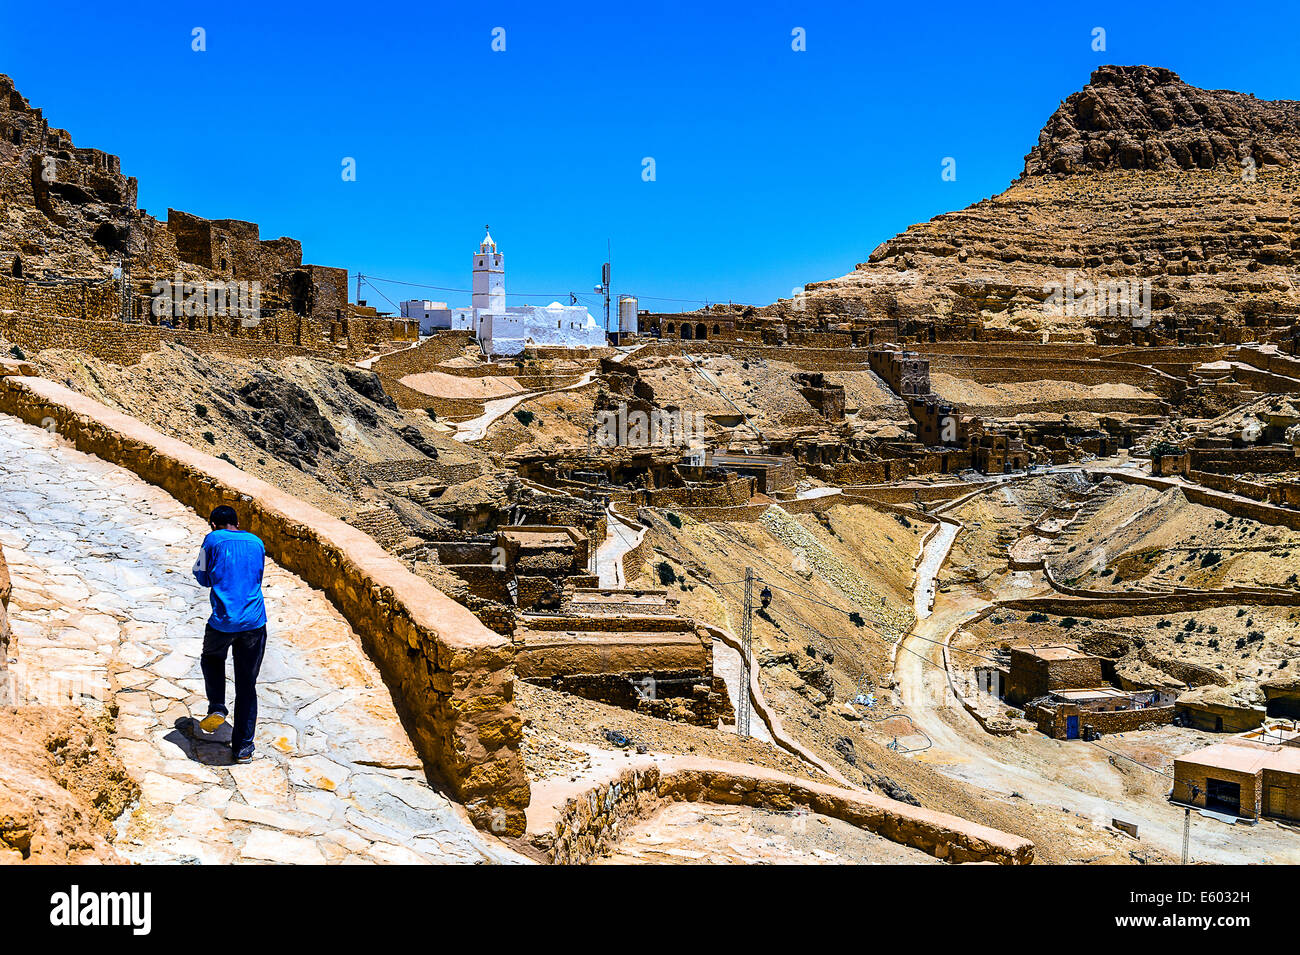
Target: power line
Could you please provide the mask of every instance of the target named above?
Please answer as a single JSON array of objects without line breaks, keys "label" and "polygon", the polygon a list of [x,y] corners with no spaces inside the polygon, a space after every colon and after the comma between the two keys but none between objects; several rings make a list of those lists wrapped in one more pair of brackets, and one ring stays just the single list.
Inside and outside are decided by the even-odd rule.
[{"label": "power line", "polygon": [[[855,613],[817,599],[808,595],[789,590],[764,581],[769,586],[782,591],[839,612],[851,618]],[[995,658],[974,651],[948,647],[951,652],[963,653],[998,665],[1002,663]],[[914,632],[906,635],[937,646],[945,646],[942,642],[928,638]],[[886,624],[881,624],[887,628],[901,633],[901,628],[891,628]]]},{"label": "power line", "polygon": [[[437,286],[429,284],[389,279],[367,275],[363,277],[368,281],[372,279],[390,284],[439,291],[472,294],[473,289]],[[635,295],[640,300],[669,302],[698,305],[708,305],[708,300],[692,300],[646,295]],[[570,292],[554,293],[506,292],[507,296],[516,297],[549,298],[558,298],[571,294]]]}]

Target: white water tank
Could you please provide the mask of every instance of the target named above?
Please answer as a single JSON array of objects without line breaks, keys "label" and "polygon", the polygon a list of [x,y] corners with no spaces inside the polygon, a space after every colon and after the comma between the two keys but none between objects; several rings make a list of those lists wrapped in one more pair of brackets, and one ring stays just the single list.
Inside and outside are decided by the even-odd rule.
[{"label": "white water tank", "polygon": [[638,334],[638,300],[635,296],[623,295],[618,299],[618,317],[619,333],[624,334]]}]

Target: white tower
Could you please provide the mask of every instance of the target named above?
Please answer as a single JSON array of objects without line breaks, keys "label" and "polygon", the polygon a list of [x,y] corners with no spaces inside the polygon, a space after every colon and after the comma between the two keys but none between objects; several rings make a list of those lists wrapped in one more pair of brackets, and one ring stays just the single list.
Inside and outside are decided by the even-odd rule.
[{"label": "white tower", "polygon": [[488,232],[474,257],[472,292],[471,304],[476,309],[491,314],[505,314],[506,308],[503,255],[498,253],[496,244]]}]

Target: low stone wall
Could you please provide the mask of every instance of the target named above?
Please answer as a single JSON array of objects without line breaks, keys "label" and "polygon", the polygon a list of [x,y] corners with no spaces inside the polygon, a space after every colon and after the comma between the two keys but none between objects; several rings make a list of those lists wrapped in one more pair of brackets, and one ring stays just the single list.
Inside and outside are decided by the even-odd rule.
[{"label": "low stone wall", "polygon": [[912,806],[876,794],[830,786],[755,767],[718,762],[685,761],[640,765],[625,769],[616,777],[565,801],[550,827],[533,831],[532,840],[556,864],[582,864],[610,851],[628,825],[672,800],[748,806],[786,812],[801,809],[842,820],[886,838],[952,862],[990,862],[1000,864],[1027,864],[1033,861],[1033,844],[1028,840],[937,811]]},{"label": "low stone wall", "polygon": [[728,507],[680,507],[672,508],[675,512],[701,522],[718,522],[751,523],[759,521],[769,504],[754,504]]},{"label": "low stone wall", "polygon": [[1264,446],[1248,448],[1191,448],[1189,455],[1192,470],[1222,474],[1261,473],[1274,473],[1300,469],[1300,459],[1293,448],[1286,446]]},{"label": "low stone wall", "polygon": [[875,503],[908,504],[918,499],[927,503],[938,501],[952,501],[980,488],[980,485],[965,483],[951,483],[949,484],[919,485],[910,487],[893,485],[879,486],[850,486],[844,488],[845,504],[851,499],[858,503]]},{"label": "low stone wall", "polygon": [[144,355],[157,351],[169,343],[182,345],[202,354],[220,354],[234,357],[278,360],[295,357],[321,358],[335,360],[347,356],[344,350],[329,352],[283,343],[257,336],[260,326],[246,335],[237,336],[145,325],[70,319],[64,320],[13,313],[0,315],[0,336],[31,354],[50,348],[73,350],[114,364],[131,365],[139,362]]},{"label": "low stone wall", "polygon": [[754,478],[735,474],[726,480],[715,483],[656,489],[638,489],[631,494],[631,501],[636,504],[662,508],[675,507],[726,507],[746,504],[753,495],[756,482]]},{"label": "low stone wall", "polygon": [[1244,604],[1274,606],[1300,606],[1300,590],[1293,594],[1235,590],[1210,592],[1130,597],[1118,596],[1101,598],[1075,597],[1036,597],[1018,598],[999,602],[998,606],[1012,609],[1097,619],[1136,616],[1175,614],[1211,608]]},{"label": "low stone wall", "polygon": [[519,749],[523,726],[514,706],[512,656],[508,640],[486,629],[469,611],[409,571],[367,535],[268,484],[79,394],[41,378],[0,377],[0,411],[54,430],[80,449],[130,470],[206,516],[217,504],[234,504],[245,527],[262,538],[271,559],[325,592],[352,626],[385,679],[406,728],[430,775],[446,782],[477,825],[500,834],[520,834],[524,829],[529,787]]},{"label": "low stone wall", "polygon": [[1038,730],[1045,735],[1058,739],[1067,739],[1067,720],[1072,717],[1078,717],[1080,734],[1085,725],[1090,726],[1103,735],[1143,730],[1171,724],[1175,714],[1175,705],[1115,711],[1096,711],[1082,709],[1076,706],[1047,704],[1037,707],[1034,716]]},{"label": "low stone wall", "polygon": [[399,379],[408,375],[437,370],[452,372],[448,369],[436,369],[439,363],[461,355],[474,340],[468,331],[440,330],[413,348],[404,349],[375,358],[371,364],[371,370],[390,378]]}]

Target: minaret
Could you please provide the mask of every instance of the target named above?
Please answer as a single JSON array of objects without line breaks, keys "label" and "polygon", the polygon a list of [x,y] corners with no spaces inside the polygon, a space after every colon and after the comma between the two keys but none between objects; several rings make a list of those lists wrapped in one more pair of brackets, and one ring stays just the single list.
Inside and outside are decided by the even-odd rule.
[{"label": "minaret", "polygon": [[488,231],[474,259],[471,306],[481,311],[492,314],[504,314],[506,308],[503,255],[498,252],[496,244]]}]

